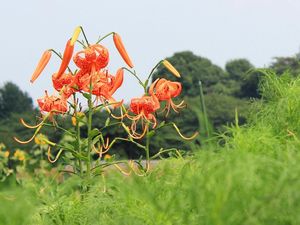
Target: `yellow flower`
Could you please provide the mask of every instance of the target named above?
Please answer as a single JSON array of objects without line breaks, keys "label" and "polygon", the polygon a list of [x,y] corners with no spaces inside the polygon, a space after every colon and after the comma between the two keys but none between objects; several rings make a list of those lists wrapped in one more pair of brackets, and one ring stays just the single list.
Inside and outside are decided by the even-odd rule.
[{"label": "yellow flower", "polygon": [[19,157],[18,159],[21,161],[24,161],[25,159],[25,155],[24,154],[20,156]]},{"label": "yellow flower", "polygon": [[47,140],[47,137],[46,136],[42,134],[38,134],[34,139],[34,140],[37,145],[45,145],[48,143],[44,140]]},{"label": "yellow flower", "polygon": [[108,160],[112,158],[113,157],[109,154],[105,154],[104,159],[104,160]]},{"label": "yellow flower", "polygon": [[10,153],[9,151],[5,151],[4,153],[4,157],[7,158],[9,157]]},{"label": "yellow flower", "polygon": [[25,153],[24,152],[20,150],[16,150],[14,154],[14,157],[18,159],[20,161],[26,160],[25,159]]}]

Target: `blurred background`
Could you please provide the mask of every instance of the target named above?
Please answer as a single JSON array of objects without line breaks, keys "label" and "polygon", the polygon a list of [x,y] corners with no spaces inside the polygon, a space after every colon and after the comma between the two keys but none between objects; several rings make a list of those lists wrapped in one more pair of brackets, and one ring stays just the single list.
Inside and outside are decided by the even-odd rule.
[{"label": "blurred background", "polygon": [[[237,110],[240,123],[244,123],[250,110],[249,102],[260,99],[258,87],[261,74],[257,68],[272,68],[279,74],[283,74],[288,68],[293,75],[299,73],[300,68],[299,64],[300,30],[298,26],[300,19],[300,2],[295,0],[213,0],[161,1],[155,0],[144,2],[136,0],[124,1],[61,1],[57,0],[47,1],[30,0],[26,1],[13,0],[2,2],[0,12],[0,41],[2,49],[0,56],[1,73],[0,78],[0,141],[13,151],[18,148],[30,151],[32,145],[20,146],[12,139],[13,136],[30,137],[32,132],[19,126],[19,118],[24,118],[28,121],[36,121],[39,116],[36,99],[44,95],[44,89],[52,93],[51,75],[56,72],[59,61],[53,57],[41,76],[33,85],[28,81],[43,51],[49,48],[62,52],[67,41],[76,26],[82,25],[90,42],[95,42],[98,38],[112,31],[119,32],[140,76],[145,79],[157,62],[166,58],[182,73],[182,79],[176,79],[160,66],[153,77],[165,77],[182,82],[183,92],[177,101],[184,99],[188,106],[179,114],[172,113],[168,118],[158,117],[162,121],[174,120],[187,136],[195,131],[200,131],[199,138],[191,142],[182,141],[175,132],[163,130],[155,136],[151,147],[153,155],[163,145],[167,147],[178,146],[183,150],[188,151],[195,145],[201,146],[210,133],[222,132],[223,127],[233,122]],[[144,92],[131,75],[126,74],[123,86],[116,92],[115,99],[124,99],[127,104],[131,98],[139,96]],[[117,52],[111,39],[106,39],[103,43],[109,48],[111,58],[108,68],[113,73],[125,64]],[[123,143],[115,146],[112,152],[120,157],[138,158],[141,153],[133,146]],[[56,130],[44,130],[51,140],[59,141],[63,139],[62,134]],[[203,106],[200,101],[205,102],[209,123],[209,134],[204,128]],[[110,137],[126,135],[117,127],[107,133]],[[102,123],[106,115],[101,113],[93,126]],[[204,98],[200,98],[199,80],[202,82]]]}]

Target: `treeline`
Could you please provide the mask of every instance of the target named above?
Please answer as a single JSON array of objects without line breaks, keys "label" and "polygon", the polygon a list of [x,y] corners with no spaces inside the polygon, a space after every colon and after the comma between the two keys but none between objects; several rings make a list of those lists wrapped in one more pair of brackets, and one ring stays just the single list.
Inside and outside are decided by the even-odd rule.
[{"label": "treeline", "polygon": [[[158,78],[163,77],[172,80],[181,82],[183,87],[182,95],[175,101],[180,102],[183,98],[188,106],[178,114],[171,112],[167,118],[163,117],[159,114],[155,115],[162,121],[174,120],[184,134],[189,135],[196,131],[200,131],[199,137],[193,141],[184,141],[170,128],[162,129],[156,133],[151,144],[152,154],[156,152],[162,147],[178,147],[184,150],[189,150],[194,145],[201,145],[207,134],[203,123],[204,119],[200,102],[200,89],[199,82],[201,81],[203,89],[205,103],[209,121],[211,134],[222,131],[222,127],[233,122],[237,111],[239,118],[239,123],[246,122],[247,115],[250,111],[250,102],[260,98],[259,85],[260,77],[264,75],[246,59],[237,59],[227,62],[224,69],[212,63],[209,59],[198,56],[189,51],[174,54],[172,57],[167,58],[178,70],[183,76],[179,79],[173,76],[163,67],[158,68],[153,77],[153,81]],[[25,139],[31,137],[33,132],[19,125],[19,119],[23,118],[27,121],[38,121],[40,116],[39,112],[33,105],[33,100],[17,86],[11,82],[7,82],[0,89],[0,142],[4,143],[8,148],[13,150],[18,148],[30,150],[32,144],[24,145],[20,145],[13,140],[14,135]],[[296,77],[300,71],[300,55],[290,57],[276,57],[268,68],[275,70],[276,73],[281,74],[287,70]],[[126,143],[118,143],[111,151],[111,153],[123,157],[135,158],[140,156],[140,151],[133,145]],[[64,138],[58,129],[52,128],[50,129],[41,131],[50,137],[51,140],[58,141]],[[115,136],[127,136],[119,126],[106,131],[106,135],[112,139]],[[105,112],[95,114],[94,126],[97,127],[97,124],[103,123],[106,117]],[[72,128],[70,123],[65,122],[68,118],[59,118],[63,123],[66,129]],[[82,129],[84,135],[86,129],[84,126]]]}]

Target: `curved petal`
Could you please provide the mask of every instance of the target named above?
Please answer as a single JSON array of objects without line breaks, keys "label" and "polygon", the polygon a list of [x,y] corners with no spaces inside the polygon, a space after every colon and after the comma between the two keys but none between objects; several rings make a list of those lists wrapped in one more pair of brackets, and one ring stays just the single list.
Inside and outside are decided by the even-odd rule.
[{"label": "curved petal", "polygon": [[122,68],[118,69],[118,70],[116,74],[116,77],[112,88],[109,92],[110,95],[113,95],[116,90],[121,86],[123,82],[124,72],[123,68]]}]

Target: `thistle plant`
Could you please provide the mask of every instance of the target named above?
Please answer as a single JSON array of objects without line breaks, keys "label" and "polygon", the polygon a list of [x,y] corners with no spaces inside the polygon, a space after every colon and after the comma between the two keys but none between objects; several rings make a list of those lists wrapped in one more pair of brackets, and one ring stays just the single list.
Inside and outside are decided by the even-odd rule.
[{"label": "thistle plant", "polygon": [[[185,102],[175,103],[174,98],[180,95],[182,87],[180,82],[173,82],[162,78],[155,81],[149,86],[150,79],[158,66],[164,66],[172,73],[180,79],[180,73],[166,60],[161,60],[152,70],[145,81],[142,81],[134,69],[134,65],[127,52],[120,36],[116,33],[112,32],[100,38],[94,44],[90,44],[81,25],[75,29],[73,36],[68,40],[63,55],[53,49],[49,49],[44,52],[31,78],[32,84],[38,78],[54,54],[62,60],[57,72],[52,75],[53,86],[57,93],[52,95],[45,91],[45,96],[37,100],[41,115],[40,121],[32,126],[20,118],[21,123],[28,128],[35,131],[29,140],[23,141],[16,137],[16,141],[23,144],[31,142],[41,131],[42,127],[53,127],[60,130],[72,137],[74,141],[70,143],[56,143],[46,138],[39,140],[48,145],[48,160],[54,164],[64,153],[72,156],[73,168],[71,172],[87,179],[100,174],[103,168],[109,166],[114,166],[127,175],[133,172],[139,175],[146,175],[150,168],[150,160],[158,157],[163,153],[171,151],[178,152],[177,148],[167,149],[161,148],[155,156],[150,156],[150,146],[151,138],[158,129],[167,126],[172,126],[182,138],[189,140],[194,138],[198,133],[188,137],[183,136],[175,123],[157,122],[156,113],[160,111],[168,115],[171,109],[177,112],[185,106]],[[120,161],[112,160],[107,153],[115,143],[123,141],[134,143],[146,154],[146,165],[142,165],[140,160]],[[116,100],[113,95],[123,83],[124,72],[135,77],[145,92],[143,96],[131,99],[129,106],[124,105],[122,100]],[[108,49],[101,42],[112,35],[114,44],[127,66],[120,67],[114,76],[107,68],[110,58]],[[126,132],[127,137],[116,137],[112,140],[104,135],[104,131],[113,126],[119,126]],[[101,112],[107,110],[109,116],[103,123],[101,128],[92,128],[92,122],[95,112]],[[70,117],[74,128],[66,130],[57,120],[57,116]],[[87,127],[87,137],[83,137],[81,128],[82,124]],[[82,50],[74,53],[74,44],[81,44]],[[125,171],[118,164],[127,163],[129,171]],[[98,161],[92,160],[92,154],[99,154]],[[84,96],[86,103],[80,102],[78,96]],[[75,70],[71,70],[71,58],[75,65]],[[118,122],[111,122],[110,117],[114,118]],[[78,40],[81,33],[84,39]],[[145,138],[145,145],[140,141]],[[87,109],[81,106],[87,104]],[[161,105],[165,106],[161,110]]]}]

